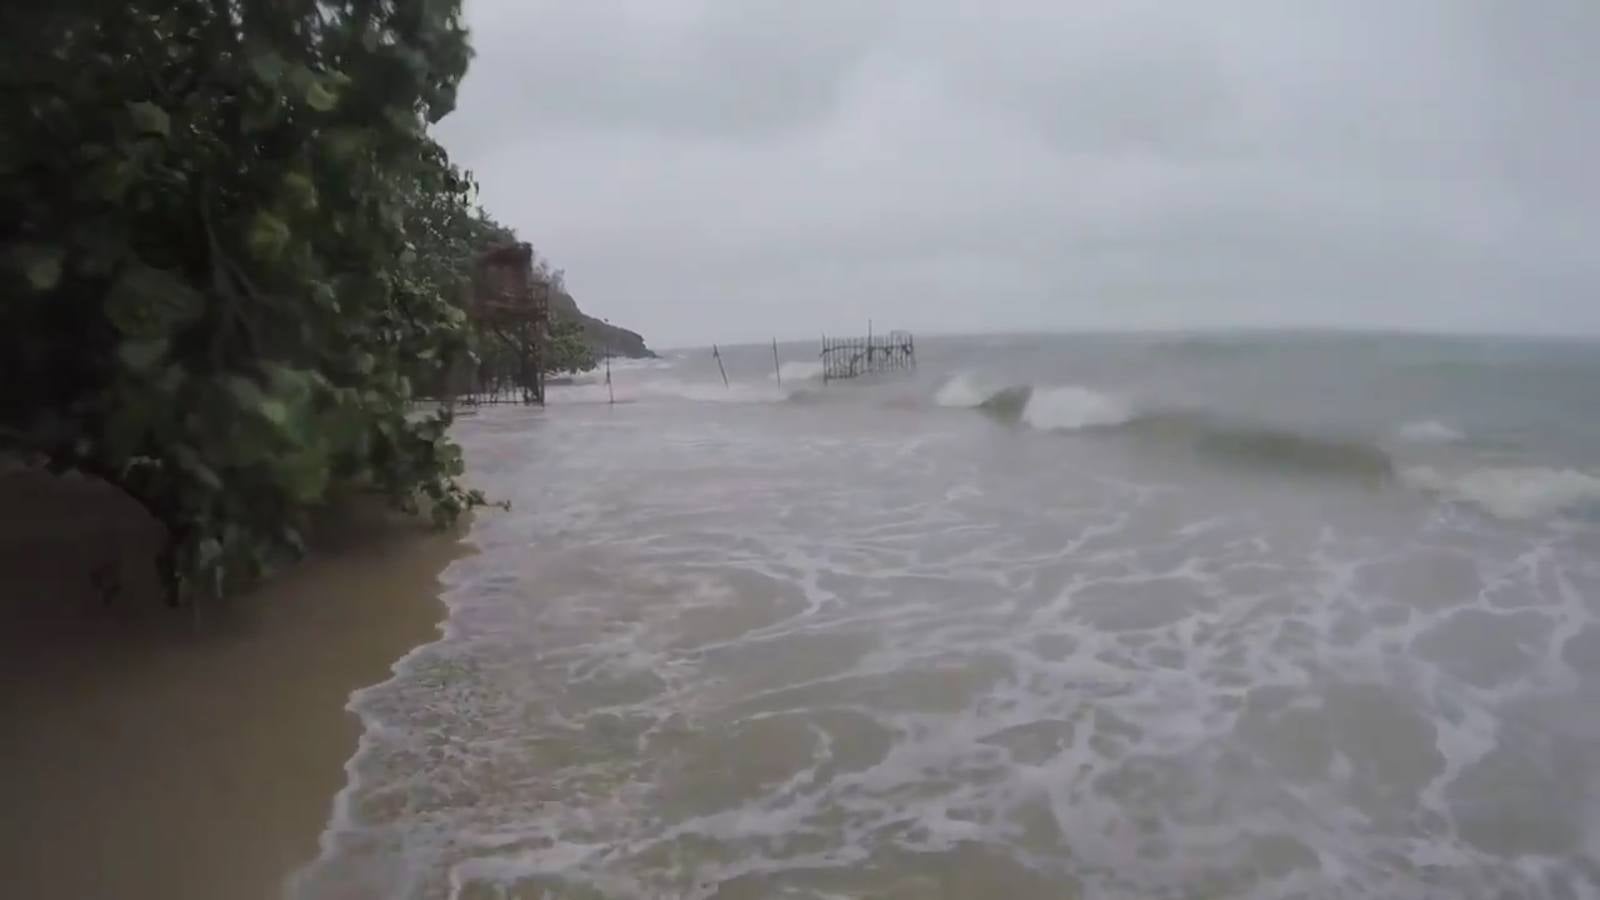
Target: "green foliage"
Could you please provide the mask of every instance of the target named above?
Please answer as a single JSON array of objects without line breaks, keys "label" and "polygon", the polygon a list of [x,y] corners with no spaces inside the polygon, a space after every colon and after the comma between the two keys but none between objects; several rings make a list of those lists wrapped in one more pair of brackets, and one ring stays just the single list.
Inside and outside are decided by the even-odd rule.
[{"label": "green foliage", "polygon": [[592,371],[597,365],[594,353],[584,336],[582,322],[557,316],[552,316],[549,326],[549,339],[546,346],[545,359],[545,371],[553,373],[574,373]]},{"label": "green foliage", "polygon": [[468,345],[462,295],[463,262],[489,225],[468,203],[473,187],[426,135],[426,125],[449,111],[470,55],[456,0],[58,0],[4,5],[0,18],[0,249],[0,446],[105,477],[142,502],[170,531],[165,568],[175,600],[218,592],[297,553],[310,510],[343,492],[378,490],[407,510],[426,502],[441,523],[483,499],[460,485],[461,453],[446,437],[447,417],[412,412],[412,381]]}]

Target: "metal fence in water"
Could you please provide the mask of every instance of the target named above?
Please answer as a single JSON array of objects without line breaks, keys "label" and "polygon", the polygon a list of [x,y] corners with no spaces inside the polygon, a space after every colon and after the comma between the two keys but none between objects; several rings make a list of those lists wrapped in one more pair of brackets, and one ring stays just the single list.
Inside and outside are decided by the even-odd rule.
[{"label": "metal fence in water", "polygon": [[865,337],[835,338],[823,337],[821,355],[824,381],[851,378],[866,374],[915,369],[916,365],[914,338],[909,332],[893,331],[886,335],[869,335]]}]

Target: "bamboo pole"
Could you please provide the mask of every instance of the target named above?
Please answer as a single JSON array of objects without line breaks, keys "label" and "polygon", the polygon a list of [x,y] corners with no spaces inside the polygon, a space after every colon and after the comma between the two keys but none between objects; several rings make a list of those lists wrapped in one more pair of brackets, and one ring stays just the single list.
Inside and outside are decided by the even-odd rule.
[{"label": "bamboo pole", "polygon": [[[608,390],[608,405],[614,405],[615,401],[611,370],[611,356],[612,354],[610,333],[608,329],[606,336],[604,345],[605,349],[606,383]],[[603,319],[602,321],[609,326],[609,319]]]},{"label": "bamboo pole", "polygon": [[713,348],[713,355],[717,362],[721,376],[726,388],[730,386],[728,379],[720,353],[719,348],[714,343]]}]

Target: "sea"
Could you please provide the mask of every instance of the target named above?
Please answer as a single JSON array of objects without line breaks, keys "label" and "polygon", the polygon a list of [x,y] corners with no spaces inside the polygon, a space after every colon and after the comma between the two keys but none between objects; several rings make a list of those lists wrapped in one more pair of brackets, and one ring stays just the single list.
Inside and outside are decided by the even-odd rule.
[{"label": "sea", "polygon": [[547,408],[483,407],[457,420],[472,483],[511,507],[478,512],[465,539],[471,551],[442,574],[442,633],[350,700],[365,727],[315,860],[291,878],[291,897],[512,898],[1600,898],[1600,342],[1343,333],[985,335],[918,340],[916,370],[822,383],[816,342],[681,350],[552,387]]}]

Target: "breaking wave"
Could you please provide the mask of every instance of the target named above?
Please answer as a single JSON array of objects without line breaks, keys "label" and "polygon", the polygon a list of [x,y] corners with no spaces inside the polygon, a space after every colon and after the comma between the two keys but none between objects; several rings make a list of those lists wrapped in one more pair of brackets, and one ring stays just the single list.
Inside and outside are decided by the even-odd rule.
[{"label": "breaking wave", "polygon": [[1513,519],[1532,519],[1600,507],[1600,477],[1580,470],[1533,467],[1478,468],[1454,473],[1446,473],[1432,467],[1421,466],[1407,469],[1403,474],[1405,481],[1416,488],[1451,499],[1470,503],[1500,518]]},{"label": "breaking wave", "polygon": [[1084,387],[1073,385],[1036,387],[1028,385],[995,387],[968,373],[960,373],[946,381],[935,395],[935,402],[942,407],[979,409],[1008,421],[1020,421],[1041,431],[1070,431],[1124,424],[1134,416],[1134,409],[1121,399]]},{"label": "breaking wave", "polygon": [[1130,422],[1129,429],[1148,441],[1187,447],[1199,455],[1232,465],[1304,474],[1355,478],[1374,483],[1390,480],[1396,474],[1393,460],[1383,449],[1368,442],[1303,432],[1277,427],[1232,421],[1197,412],[1174,411],[1150,414]]},{"label": "breaking wave", "polygon": [[817,380],[821,378],[824,370],[823,364],[819,361],[796,360],[782,363],[779,367],[775,378],[785,383],[804,381]]},{"label": "breaking wave", "polygon": [[1045,431],[1068,431],[1120,425],[1130,422],[1135,416],[1132,407],[1117,398],[1078,386],[1040,387],[1032,390],[1021,410],[1022,421],[1034,428]]},{"label": "breaking wave", "polygon": [[975,375],[968,373],[960,373],[948,379],[935,395],[935,401],[939,406],[953,408],[974,408],[980,406],[993,395],[994,391],[981,384]]},{"label": "breaking wave", "polygon": [[979,378],[968,373],[961,373],[949,379],[935,395],[935,403],[941,407],[976,409],[1004,420],[1013,422],[1021,419],[1034,394],[1032,386],[1020,385],[1001,387],[986,386]]},{"label": "breaking wave", "polygon": [[[1002,420],[1049,432],[1088,431],[1129,438],[1147,446],[1182,450],[1216,463],[1262,471],[1353,479],[1372,484],[1395,482],[1445,499],[1467,503],[1501,519],[1528,520],[1562,515],[1600,513],[1600,475],[1573,468],[1521,467],[1483,467],[1446,472],[1426,465],[1399,469],[1390,455],[1377,443],[1234,420],[1197,410],[1140,411],[1119,398],[1077,386],[1040,387],[1014,386],[983,392],[972,379],[960,375],[940,389],[940,405],[975,408]],[[1396,433],[1407,444],[1445,444],[1465,441],[1463,433],[1435,420],[1420,420],[1403,425]]]},{"label": "breaking wave", "polygon": [[978,409],[1002,420],[1049,432],[1091,431],[1128,437],[1147,445],[1183,450],[1217,462],[1256,469],[1357,478],[1369,481],[1386,481],[1395,475],[1394,462],[1383,449],[1367,442],[1300,432],[1284,428],[1232,420],[1201,411],[1181,410],[1141,411],[1122,398],[1079,386],[1014,386],[985,391],[973,377],[959,374],[940,389],[935,400],[942,406]]},{"label": "breaking wave", "polygon": [[[1506,466],[1443,470],[1429,466],[1400,467],[1377,442],[1231,418],[1199,409],[1141,409],[1126,398],[1079,385],[998,385],[972,373],[959,373],[942,383],[932,398],[937,407],[974,410],[1002,422],[1042,432],[1092,434],[1157,450],[1184,453],[1211,463],[1259,472],[1356,480],[1373,485],[1393,482],[1447,500],[1467,503],[1499,518],[1522,520],[1600,510],[1600,475],[1577,469]],[[765,403],[811,399],[819,388],[790,387],[819,376],[818,364],[808,361],[785,363],[782,387],[771,382],[722,384],[659,378],[619,381],[615,387],[616,402],[665,399],[730,403]],[[1408,446],[1458,444],[1467,439],[1460,430],[1435,419],[1420,419],[1397,426],[1391,437]],[[584,375],[565,386],[551,386],[552,402],[606,402],[610,398],[603,381]]]},{"label": "breaking wave", "polygon": [[1396,429],[1396,435],[1403,442],[1415,444],[1447,444],[1462,441],[1465,437],[1460,431],[1435,419],[1428,419],[1408,422]]}]

